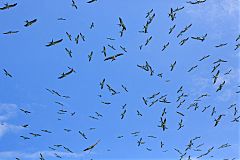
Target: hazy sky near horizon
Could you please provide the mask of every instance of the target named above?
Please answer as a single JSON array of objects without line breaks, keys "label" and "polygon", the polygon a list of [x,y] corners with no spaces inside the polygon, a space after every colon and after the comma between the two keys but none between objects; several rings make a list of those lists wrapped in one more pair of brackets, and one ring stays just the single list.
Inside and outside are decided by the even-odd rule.
[{"label": "hazy sky near horizon", "polygon": [[[77,10],[72,5],[71,0],[58,1],[56,0],[26,1],[5,0],[0,2],[0,8],[6,3],[12,4],[17,2],[17,6],[7,10],[0,10],[0,33],[11,31],[20,31],[12,35],[0,34],[1,53],[0,59],[0,160],[11,160],[18,157],[22,160],[39,159],[41,153],[46,160],[53,160],[58,159],[55,154],[59,155],[64,159],[74,160],[79,159],[111,160],[124,159],[147,159],[167,160],[180,159],[180,154],[173,149],[178,149],[184,154],[190,140],[200,136],[183,158],[187,160],[189,155],[194,160],[199,156],[205,153],[213,146],[213,151],[201,159],[218,160],[240,158],[239,137],[239,122],[230,122],[240,115],[234,112],[239,109],[240,74],[239,63],[239,49],[235,49],[240,40],[236,41],[239,34],[239,0],[208,0],[204,3],[192,5],[183,1],[171,0],[167,1],[153,0],[99,0],[89,4],[82,0],[76,0]],[[150,107],[145,105],[142,97],[147,98],[159,92],[158,98],[165,95],[170,103],[158,102]],[[147,21],[146,14],[152,9],[155,16],[148,29],[148,33],[140,33]],[[106,47],[107,57],[120,53],[125,54],[117,57],[115,61],[104,61],[103,46]],[[168,16],[171,8],[175,8],[185,7],[176,13],[176,18],[173,22]],[[153,76],[136,65],[144,65],[147,61],[154,71]],[[68,71],[68,67],[72,67],[76,72],[62,79],[57,79],[61,74]],[[121,38],[120,35],[119,17],[121,17],[127,29]],[[46,88],[56,91],[72,98],[65,98],[49,93]],[[157,125],[161,125],[160,116],[167,119],[166,125],[168,129],[164,130]],[[52,40],[64,39],[61,43],[50,47],[45,46]],[[211,73],[213,67],[219,59],[225,60],[214,73]],[[83,150],[97,142],[101,140],[91,152],[83,152]],[[25,21],[37,19],[37,22],[28,27],[24,27]],[[74,40],[80,32],[84,35],[86,40],[79,39],[79,45]],[[176,36],[189,24],[193,24],[181,37]],[[120,93],[112,96],[108,89],[107,84]],[[220,114],[224,114],[218,125],[214,128],[215,120]],[[207,34],[206,38],[203,42],[190,38],[203,36]],[[213,75],[220,71],[217,82],[213,85]],[[58,143],[70,149],[73,153],[68,152],[62,147],[54,147]],[[67,54],[65,48],[72,49],[72,59]],[[126,114],[122,120],[121,115],[125,104]],[[178,131],[179,123],[182,118],[184,126]],[[176,60],[176,65],[174,69],[170,72],[170,66]],[[230,144],[230,147],[218,149],[222,144]],[[105,79],[104,89],[100,89],[100,82]],[[8,71],[13,77],[5,76],[3,69]],[[153,36],[148,45],[144,45],[149,36]],[[179,45],[180,41],[189,37],[184,45]],[[28,133],[39,133],[41,137],[34,137]],[[199,108],[187,107],[197,102]],[[31,111],[30,115],[23,113],[20,109]],[[217,92],[218,87],[225,81],[221,91]],[[168,33],[172,25],[176,25],[172,33]],[[72,42],[68,39],[66,32],[72,35]],[[177,101],[181,93],[188,95]],[[181,107],[177,108],[182,99],[186,99]],[[87,140],[80,135],[79,131],[85,133]],[[162,52],[163,46],[169,42],[169,46]],[[93,51],[92,59],[89,63],[88,56]],[[59,110],[66,110],[66,114],[58,114]],[[137,146],[141,137],[145,143]],[[210,95],[195,101],[203,94]],[[210,115],[215,106],[216,112],[213,116]],[[198,66],[190,72],[187,70],[196,65]],[[182,85],[184,91],[176,93]],[[132,132],[141,132],[136,136],[132,136]],[[162,116],[163,109],[166,108],[166,115]],[[53,133],[45,133],[40,130],[48,130]],[[127,52],[123,51],[120,46],[126,47]],[[30,137],[25,141],[20,136]],[[156,99],[148,99],[148,106],[152,101]],[[221,44],[227,44],[222,47],[214,47]],[[108,45],[113,45],[116,50],[111,49]],[[98,117],[95,112],[99,113],[104,117]],[[101,102],[111,102],[110,106]],[[206,106],[211,106],[203,112],[202,111]],[[203,57],[208,55],[206,59],[198,61]],[[97,117],[98,120],[90,118],[89,116]],[[21,126],[26,124],[30,125],[26,128]],[[94,28],[89,28],[94,21]],[[199,152],[196,147],[201,144]],[[116,40],[108,40],[109,36]],[[161,149],[161,141],[165,144]],[[137,115],[138,110],[143,116]],[[67,20],[57,20],[61,17]],[[127,93],[122,85],[127,87]],[[177,111],[185,115],[178,115]],[[65,129],[72,130],[67,133]],[[51,151],[50,147],[57,149]],[[158,77],[161,72],[163,77]],[[138,48],[143,45],[142,50]],[[56,103],[60,102],[63,106]]]}]

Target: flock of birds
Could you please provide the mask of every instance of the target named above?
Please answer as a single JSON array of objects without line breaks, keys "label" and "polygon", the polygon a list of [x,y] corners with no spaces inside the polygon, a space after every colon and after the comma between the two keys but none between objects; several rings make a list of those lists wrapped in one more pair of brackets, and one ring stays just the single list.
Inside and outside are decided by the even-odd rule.
[{"label": "flock of birds", "polygon": [[[218,127],[226,115],[232,118],[230,123],[233,124],[238,123],[240,119],[237,104],[232,104],[227,108],[229,112],[223,113],[218,113],[218,108],[211,105],[205,106],[203,107],[199,105],[201,101],[210,96],[208,93],[204,93],[193,100],[190,104],[186,104],[189,96],[186,92],[184,86],[179,86],[175,93],[179,95],[178,96],[175,103],[170,95],[159,92],[154,93],[148,96],[142,96],[141,103],[148,108],[161,104],[161,106],[176,103],[176,114],[180,117],[177,123],[176,131],[183,130],[185,126],[184,119],[187,115],[186,110],[195,111],[201,110],[202,114],[209,111],[210,117],[215,117],[212,122],[212,127]],[[197,159],[203,158],[207,159],[214,158],[211,155],[213,151],[220,150],[233,146],[227,142],[219,146],[214,146],[207,148],[201,140],[201,136],[197,136],[190,139],[186,146],[181,149],[175,148],[165,148],[167,142],[159,141],[159,150],[162,149],[162,152],[169,152],[169,150],[174,150],[178,155],[178,159],[193,160],[190,151],[199,155],[194,157]],[[212,62],[212,70],[208,72],[212,73],[212,81],[213,85],[219,84],[214,92],[218,93],[225,89],[226,82],[223,80],[219,80],[219,77],[226,76],[232,73],[232,70],[224,71],[220,70],[220,66],[226,65],[228,61],[220,58]],[[121,57],[124,57],[128,52],[126,48],[120,45],[122,52],[108,56],[106,51],[109,49],[115,52],[116,48],[112,45],[108,45],[103,47],[101,53],[102,53],[105,61],[122,61]],[[46,47],[51,47],[56,46],[65,41],[69,40],[77,44],[81,41],[87,41],[85,36],[82,32],[75,37],[66,31],[66,39],[60,39],[52,40],[46,44]],[[126,85],[121,85],[122,91],[117,90],[107,83],[105,77],[99,83],[99,87],[102,91],[105,87],[112,97],[119,94],[123,91],[127,93],[130,92]],[[160,118],[159,123],[156,127],[160,128],[161,132],[166,132],[173,127],[168,124],[167,110],[172,110],[167,107],[163,107]],[[135,137],[139,137],[136,142],[136,146],[143,147],[147,145],[147,141],[149,138],[158,140],[158,136],[152,135],[142,135],[140,131],[135,131],[130,134]],[[162,79],[164,74],[165,73],[156,73],[152,65],[147,61],[143,64],[137,64],[136,68],[148,73],[151,77],[155,75]],[[146,22],[141,30],[137,32],[146,34],[156,15],[152,9],[146,13]],[[41,129],[38,133],[30,132],[29,135],[18,135],[24,140],[29,140],[35,137],[46,136],[42,133],[54,134],[52,130]],[[190,39],[203,42],[207,39],[208,35],[207,33],[199,36],[186,37],[179,41],[180,46],[185,45]],[[56,101],[55,103],[63,108],[57,111],[57,114],[75,116],[77,115],[77,111],[71,112],[64,108],[64,104],[63,102]],[[127,24],[120,16],[118,20],[119,33],[122,38],[127,31]],[[174,22],[179,12],[186,7],[182,6],[175,9],[171,8],[168,14],[169,19]],[[49,150],[58,152],[61,148],[70,153],[74,153],[70,148],[60,144],[55,144],[48,147]],[[58,79],[64,79],[76,72],[75,68],[69,67],[66,70],[59,74]],[[92,144],[81,151],[85,152],[90,152],[98,146],[101,147],[101,137]],[[53,95],[67,99],[71,99],[71,97],[64,95],[57,91],[52,89],[46,88],[46,91]],[[9,4],[8,3],[0,8],[1,11],[7,11],[13,9],[18,6],[17,3]],[[176,37],[179,38],[186,34],[193,24],[189,24],[179,32]],[[127,103],[122,106],[122,112],[118,114],[120,119],[124,119],[127,115]],[[38,19],[33,19],[31,20],[26,20],[24,26],[29,27],[37,25]],[[187,5],[199,5],[203,4],[207,1],[205,0],[186,1]],[[105,115],[96,111],[95,114],[88,117],[95,120],[99,120]],[[151,42],[153,36],[149,36],[144,43],[139,46],[139,50],[141,50]],[[177,61],[173,61],[169,66],[169,71],[173,73],[178,64]],[[240,46],[240,34],[235,38],[236,44],[235,48],[232,50],[238,50]],[[6,77],[14,78],[13,74],[4,67],[3,72]],[[199,58],[198,62],[202,63],[212,56],[210,54]],[[161,51],[164,52],[170,47],[170,42],[166,42],[162,47]],[[13,30],[2,33],[5,35],[13,35],[21,31]],[[201,66],[198,64],[189,68],[186,72],[192,72]],[[176,29],[176,24],[175,24],[169,28],[168,35],[172,34]],[[83,139],[88,140],[87,135],[82,131],[78,131],[79,134]],[[31,115],[31,111],[21,108],[20,111],[26,115]],[[136,115],[140,117],[144,117],[144,113],[139,109],[136,110]],[[67,55],[71,58],[73,58],[71,49],[65,48]],[[221,48],[229,44],[227,43],[222,43],[214,46],[216,48]],[[77,3],[73,0],[71,6],[75,9],[78,9]],[[39,158],[41,160],[47,159],[42,152],[40,153]],[[90,52],[88,56],[88,61],[91,61],[94,53]],[[105,105],[111,105],[111,102],[102,100],[101,103]],[[23,124],[22,128],[30,128],[29,124]],[[237,86],[238,91],[232,94],[240,94],[240,86]],[[145,149],[150,152],[154,149],[149,146]],[[93,21],[90,26],[90,29],[94,29],[95,25]],[[233,158],[226,158],[222,160],[236,160],[237,157]],[[99,2],[96,0],[91,0],[86,3],[94,3]],[[66,21],[66,18],[58,18],[57,21]],[[69,132],[74,131],[65,127],[64,131]],[[58,158],[65,158],[56,153],[54,154]],[[114,41],[114,38],[108,37],[108,41]],[[125,137],[122,135],[115,137],[120,139]],[[17,160],[22,160],[22,157],[16,157]],[[97,128],[91,128],[88,130],[97,130]],[[102,98],[102,93],[98,97]],[[171,81],[167,79],[166,83]],[[58,120],[62,120],[60,117]],[[109,148],[108,151],[112,151]]]}]

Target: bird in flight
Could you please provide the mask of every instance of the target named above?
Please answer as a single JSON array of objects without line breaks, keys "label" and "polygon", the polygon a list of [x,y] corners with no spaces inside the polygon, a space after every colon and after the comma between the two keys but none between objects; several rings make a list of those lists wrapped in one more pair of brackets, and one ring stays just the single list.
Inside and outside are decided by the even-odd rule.
[{"label": "bird in flight", "polygon": [[182,30],[180,32],[177,36],[177,38],[183,35],[183,32],[184,34],[187,30],[188,32],[188,29],[193,25],[191,24],[190,24],[187,26]]},{"label": "bird in flight", "polygon": [[20,110],[26,114],[30,114],[31,112],[20,108]]},{"label": "bird in flight", "polygon": [[204,36],[200,37],[190,37],[193,39],[202,41],[202,42],[206,39],[207,35],[206,33]]},{"label": "bird in flight", "polygon": [[178,124],[179,126],[178,130],[179,130],[183,127],[184,127],[182,118]]},{"label": "bird in flight", "polygon": [[151,40],[152,38],[152,36],[150,36],[146,41],[145,46],[147,46]]},{"label": "bird in flight", "polygon": [[70,41],[72,41],[72,35],[67,32],[66,33],[66,34]]},{"label": "bird in flight", "polygon": [[15,34],[19,32],[20,31],[9,31],[7,32],[2,33],[6,35]]},{"label": "bird in flight", "polygon": [[206,0],[198,0],[196,1],[187,1],[186,3],[194,4],[198,4],[206,2]]},{"label": "bird in flight", "polygon": [[60,20],[65,21],[66,19],[61,17],[56,20]]},{"label": "bird in flight", "polygon": [[80,35],[82,40],[85,41],[85,37],[82,33],[78,34]]},{"label": "bird in flight", "polygon": [[25,140],[31,139],[29,137],[23,136],[19,136],[22,138]]},{"label": "bird in flight", "polygon": [[117,57],[124,55],[123,53],[118,53],[120,54],[116,54],[116,55],[105,58],[104,61],[111,60],[112,61],[116,60]]},{"label": "bird in flight", "polygon": [[103,89],[105,81],[105,77],[100,83],[100,85],[101,89]]},{"label": "bird in flight", "polygon": [[213,75],[213,84],[215,84],[217,80],[220,73],[220,71],[219,69],[215,75]]},{"label": "bird in flight", "polygon": [[126,108],[123,112],[122,114],[121,112],[121,119],[123,119],[124,118],[126,113]]},{"label": "bird in flight", "polygon": [[137,115],[140,116],[144,116],[139,112],[141,111],[137,110]]},{"label": "bird in flight", "polygon": [[121,17],[119,17],[119,24],[118,24],[122,29],[120,32],[120,37],[124,36],[123,35],[123,32],[126,31],[126,27]]},{"label": "bird in flight", "polygon": [[40,154],[40,160],[45,160],[45,159],[41,153]]},{"label": "bird in flight", "polygon": [[126,48],[122,46],[119,47],[125,52],[127,52]]},{"label": "bird in flight", "polygon": [[40,130],[43,132],[48,133],[53,133],[51,131],[45,130]]},{"label": "bird in flight", "polygon": [[35,133],[28,133],[35,137],[40,137],[42,135]]},{"label": "bird in flight", "polygon": [[170,43],[168,42],[165,44],[164,45],[162,49],[162,51],[163,51],[168,47]]},{"label": "bird in flight", "polygon": [[168,16],[168,18],[169,16],[172,21],[176,18],[176,14],[172,8],[170,10],[170,14],[169,12]]},{"label": "bird in flight", "polygon": [[163,131],[164,131],[169,128],[166,127],[166,118],[163,119],[162,116],[160,122],[162,124],[157,126],[163,129]]},{"label": "bird in flight", "polygon": [[0,10],[4,10],[12,8],[18,5],[16,4],[18,3],[10,4],[6,3],[5,5],[4,3],[4,7],[1,7]]},{"label": "bird in flight", "polygon": [[12,75],[5,69],[3,69],[5,75],[12,78]]},{"label": "bird in flight", "polygon": [[186,38],[180,41],[179,43],[181,46],[187,42],[189,38],[190,37]]},{"label": "bird in flight", "polygon": [[148,18],[151,14],[153,11],[153,9],[151,9],[151,10],[147,12],[147,14],[145,18]]},{"label": "bird in flight", "polygon": [[169,34],[171,34],[175,28],[176,26],[177,25],[173,25],[169,30]]},{"label": "bird in flight", "polygon": [[126,88],[124,85],[121,85],[123,89],[127,92],[128,92],[127,86]]},{"label": "bird in flight", "polygon": [[236,44],[236,46],[234,50],[238,50],[236,49],[240,48],[240,43],[238,44]]},{"label": "bird in flight", "polygon": [[72,58],[72,51],[70,49],[66,48],[65,49],[70,58]]},{"label": "bird in flight", "polygon": [[198,60],[201,61],[202,61],[210,57],[210,55],[206,55],[208,56],[204,56],[200,59]]},{"label": "bird in flight", "polygon": [[88,56],[89,63],[92,59],[93,53],[93,52],[92,50]]},{"label": "bird in flight", "polygon": [[214,127],[216,127],[220,121],[223,115],[224,116],[226,115],[222,114],[220,115],[219,115],[217,119],[213,120],[215,121]]},{"label": "bird in flight", "polygon": [[61,74],[62,75],[57,78],[60,79],[64,78],[72,73],[73,73],[77,72],[72,68],[68,67],[69,71],[65,73],[64,72]]},{"label": "bird in flight", "polygon": [[73,131],[70,129],[64,129],[64,131],[69,132]]},{"label": "bird in flight", "polygon": [[176,12],[177,12],[184,9],[184,6],[179,8],[178,7],[173,11]]},{"label": "bird in flight", "polygon": [[96,143],[90,146],[83,150],[83,151],[87,151],[90,150],[91,151],[100,141],[99,139]]},{"label": "bird in flight", "polygon": [[51,42],[47,42],[49,43],[45,46],[48,47],[53,46],[63,41],[63,39],[58,39],[60,40],[53,41],[53,38]]},{"label": "bird in flight", "polygon": [[170,69],[171,67],[170,71],[173,71],[174,67],[175,69],[176,62],[176,60],[174,63],[170,65]]},{"label": "bird in flight", "polygon": [[95,26],[93,21],[90,26],[90,29],[93,29]]},{"label": "bird in flight", "polygon": [[86,135],[84,133],[80,131],[79,130],[79,134],[85,139],[87,139]]},{"label": "bird in flight", "polygon": [[141,137],[137,142],[139,147],[141,145],[144,144],[145,144],[145,143]]},{"label": "bird in flight", "polygon": [[221,90],[222,90],[223,85],[224,87],[225,81],[223,81],[219,86],[216,91],[217,92]]},{"label": "bird in flight", "polygon": [[126,30],[126,27],[121,17],[119,17],[119,24],[117,24],[121,27],[122,27],[123,30]]},{"label": "bird in flight", "polygon": [[37,19],[34,19],[29,21],[27,20],[24,22],[27,23],[23,26],[28,27],[37,22]]},{"label": "bird in flight", "polygon": [[96,0],[91,0],[86,3],[92,3],[98,1]]},{"label": "bird in flight", "polygon": [[229,43],[221,43],[221,44],[214,46],[217,48],[222,47],[227,45]]},{"label": "bird in flight", "polygon": [[103,50],[101,51],[104,55],[104,57],[108,56],[106,54],[106,48],[107,47],[103,46]]},{"label": "bird in flight", "polygon": [[214,66],[211,72],[212,74],[220,65],[220,63],[219,63],[215,66]]},{"label": "bird in flight", "polygon": [[198,65],[196,65],[192,67],[187,71],[190,72],[194,69],[198,67]]},{"label": "bird in flight", "polygon": [[75,1],[73,0],[72,1],[72,8],[73,6],[76,10],[78,8]]}]

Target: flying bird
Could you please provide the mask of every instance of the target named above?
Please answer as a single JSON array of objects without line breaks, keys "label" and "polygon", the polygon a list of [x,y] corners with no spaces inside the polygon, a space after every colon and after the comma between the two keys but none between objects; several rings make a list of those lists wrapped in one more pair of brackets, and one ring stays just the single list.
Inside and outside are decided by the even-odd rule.
[{"label": "flying bird", "polygon": [[96,143],[90,146],[83,150],[84,151],[92,150],[100,141],[99,139]]},{"label": "flying bird", "polygon": [[104,61],[111,60],[112,61],[116,60],[117,57],[124,55],[123,53],[118,53],[120,54],[116,54],[116,55],[105,58]]},{"label": "flying bird", "polygon": [[60,79],[64,78],[71,74],[77,72],[72,68],[68,67],[69,71],[65,73],[64,72],[57,78]]},{"label": "flying bird", "polygon": [[19,32],[20,31],[9,31],[7,32],[2,33],[6,35],[15,34]]},{"label": "flying bird", "polygon": [[4,3],[4,7],[1,7],[0,10],[4,10],[12,8],[18,5],[16,4],[18,3],[10,4],[6,3],[5,5]]},{"label": "flying bird", "polygon": [[105,77],[100,83],[100,85],[101,89],[103,89],[105,81]]},{"label": "flying bird", "polygon": [[93,21],[90,26],[90,29],[93,29],[95,26]]},{"label": "flying bird", "polygon": [[92,59],[93,53],[93,52],[92,50],[88,56],[89,63]]},{"label": "flying bird", "polygon": [[168,47],[170,43],[168,42],[165,44],[164,45],[162,49],[162,51],[163,51]]},{"label": "flying bird", "polygon": [[169,12],[168,17],[170,17],[170,18],[173,22],[176,17],[176,14],[172,8],[170,10],[170,14]]},{"label": "flying bird", "polygon": [[72,58],[72,51],[70,49],[66,48],[65,49],[70,58]]},{"label": "flying bird", "polygon": [[3,69],[5,75],[12,78],[12,75],[5,69]]},{"label": "flying bird", "polygon": [[221,43],[221,44],[214,46],[217,48],[222,47],[227,45],[229,43]]},{"label": "flying bird", "polygon": [[222,90],[223,85],[224,87],[225,81],[223,81],[219,86],[216,91],[217,92],[221,90]]},{"label": "flying bird", "polygon": [[72,8],[73,6],[76,10],[78,8],[75,1],[73,0],[72,1]]},{"label": "flying bird", "polygon": [[85,139],[87,139],[86,135],[84,133],[80,131],[79,130],[79,134]]},{"label": "flying bird", "polygon": [[200,37],[190,37],[193,39],[202,41],[202,42],[206,39],[207,35],[206,33],[204,36]]},{"label": "flying bird", "polygon": [[206,0],[198,0],[196,1],[187,1],[186,3],[194,4],[198,4],[206,2]]},{"label": "flying bird", "polygon": [[202,61],[210,57],[210,55],[206,55],[208,56],[204,56],[200,59],[198,60],[201,61]]},{"label": "flying bird", "polygon": [[215,121],[214,127],[216,127],[220,121],[223,115],[224,116],[226,115],[222,114],[220,115],[219,115],[217,119],[213,120]]},{"label": "flying bird", "polygon": [[121,17],[119,17],[119,24],[118,24],[121,28],[122,26],[122,30],[126,30],[126,27]]},{"label": "flying bird", "polygon": [[92,3],[98,1],[96,0],[91,0],[86,3]]},{"label": "flying bird", "polygon": [[186,38],[180,41],[179,43],[181,46],[187,42],[189,38],[190,37]]},{"label": "flying bird", "polygon": [[26,114],[30,114],[31,112],[20,108],[20,110]]},{"label": "flying bird", "polygon": [[174,61],[174,63],[170,65],[170,69],[171,67],[170,71],[173,71],[174,67],[175,69],[176,61]]},{"label": "flying bird", "polygon": [[139,147],[141,145],[144,144],[145,144],[145,143],[141,137],[137,142]]},{"label": "flying bird", "polygon": [[72,41],[72,35],[67,32],[66,33],[66,34],[69,40]]},{"label": "flying bird", "polygon": [[28,27],[37,22],[37,19],[34,19],[30,21],[26,20],[25,23],[27,23],[23,26]]},{"label": "flying bird", "polygon": [[60,40],[53,41],[53,38],[52,41],[48,42],[48,44],[46,46],[48,47],[53,46],[63,41],[63,39],[58,39]]}]

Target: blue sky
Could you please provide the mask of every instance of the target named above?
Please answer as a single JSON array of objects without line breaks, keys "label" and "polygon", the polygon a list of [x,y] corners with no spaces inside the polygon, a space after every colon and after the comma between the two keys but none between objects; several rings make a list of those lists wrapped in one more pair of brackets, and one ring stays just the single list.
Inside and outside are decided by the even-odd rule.
[{"label": "blue sky", "polygon": [[[20,31],[16,34],[8,35],[0,34],[1,47],[0,68],[2,72],[0,79],[0,160],[8,160],[18,158],[25,160],[38,159],[41,152],[46,159],[56,160],[54,153],[62,156],[62,159],[114,159],[149,159],[168,160],[179,159],[180,155],[173,148],[179,149],[183,153],[190,140],[200,135],[202,137],[194,141],[193,148],[186,153],[185,160],[190,156],[194,159],[203,154],[210,148],[214,146],[213,151],[204,158],[216,160],[227,158],[234,158],[239,159],[239,123],[231,121],[240,114],[234,115],[234,107],[239,108],[239,77],[239,50],[233,50],[240,41],[235,41],[239,34],[239,0],[210,0],[198,5],[192,5],[183,1],[169,0],[171,1],[102,0],[89,4],[84,1],[76,1],[78,9],[73,8],[70,0],[60,1],[2,1],[0,5],[17,3],[17,6],[8,10],[1,10],[1,33],[13,30]],[[158,102],[151,107],[146,106],[141,97],[148,97],[159,92],[159,97],[167,93],[167,98],[171,103],[167,104]],[[139,33],[146,21],[146,13],[152,9],[156,15],[149,27],[147,34]],[[218,67],[220,74],[216,84],[212,83],[212,74],[213,63],[219,59],[227,60]],[[177,97],[182,94],[176,92],[183,85],[183,93],[188,95],[185,99],[185,103],[178,109]],[[107,56],[124,53],[114,61],[104,61],[103,46],[107,48]],[[164,107],[168,113],[162,117],[167,119],[167,130],[158,127]],[[211,96],[200,99],[198,103],[200,109],[186,109],[200,96],[207,93]],[[153,76],[136,66],[145,64],[146,60],[154,70]],[[171,8],[183,7],[185,8],[178,12],[174,21],[167,16]],[[56,144],[61,144],[75,152],[71,154],[60,147],[55,152],[48,148]],[[67,72],[68,67],[72,67],[77,71],[63,79],[57,79],[62,72]],[[120,38],[119,16],[123,19],[127,29]],[[46,88],[54,90],[71,97],[68,99],[51,94]],[[62,43],[49,47],[44,46],[52,40],[64,39]],[[74,39],[80,32],[85,36],[86,41],[79,40],[79,44],[75,44]],[[36,18],[37,22],[29,27],[24,27],[25,20],[32,20]],[[178,33],[191,23],[192,27],[177,39]],[[97,142],[101,140],[91,152],[83,152],[84,149]],[[207,33],[206,41],[201,42],[190,38],[202,36]],[[215,119],[221,114],[225,114],[217,126],[213,128]],[[112,96],[106,85],[107,84],[120,93]],[[121,119],[122,108],[123,104],[127,104],[125,118]],[[88,116],[96,116],[95,111],[104,116],[95,121]],[[151,35],[153,39],[139,51],[139,46],[145,43]],[[72,49],[72,59],[67,55],[65,48]],[[101,91],[99,83],[106,78],[104,89]],[[186,37],[190,39],[180,47],[179,42]],[[220,92],[216,92],[217,88],[225,80],[225,84]],[[178,130],[178,123],[182,118],[184,127]],[[4,76],[3,68],[7,70],[13,77]],[[137,141],[142,137],[145,144],[137,146]],[[177,25],[172,33],[168,35],[169,29],[172,25]],[[56,114],[61,109],[68,111],[65,115]],[[177,64],[171,73],[170,66],[175,60]],[[41,137],[31,137],[30,132],[41,134]],[[218,149],[222,144],[231,144],[228,148]],[[83,139],[78,131],[84,132],[88,139]],[[65,32],[71,33],[73,41],[69,40]],[[93,51],[92,61],[88,62],[88,55]],[[29,115],[22,113],[20,108],[30,111]],[[216,107],[216,114],[211,116],[212,107]],[[168,42],[169,46],[162,52],[162,46]],[[200,151],[194,151],[198,145],[203,144]],[[199,66],[191,72],[186,72],[195,65]],[[226,46],[216,48],[215,46],[227,42]],[[135,137],[130,133],[140,131],[139,135]],[[201,112],[207,105],[212,105],[205,112]],[[121,50],[120,45],[127,49],[127,54]],[[201,57],[211,55],[207,59],[200,61]],[[124,91],[121,85],[127,86],[128,92]],[[24,140],[19,136],[27,136],[30,140]],[[142,113],[143,117],[137,116],[137,110]],[[96,25],[93,29],[89,28],[92,22]],[[108,44],[114,46],[116,50],[107,47]],[[163,78],[158,77],[157,73],[163,73]],[[29,124],[28,128],[22,128],[23,124]],[[164,144],[163,148],[159,147],[161,140]],[[52,133],[43,133],[44,128]],[[106,106],[102,101],[112,103]],[[185,113],[183,117],[175,112]],[[113,37],[114,41],[108,40],[107,37]],[[58,21],[61,16],[66,21]],[[236,105],[228,110],[232,103]],[[59,101],[63,106],[54,103]],[[63,131],[70,128],[71,132]],[[230,70],[230,74],[223,75]],[[156,138],[148,138],[154,135]],[[71,116],[74,111],[76,115]]]}]

